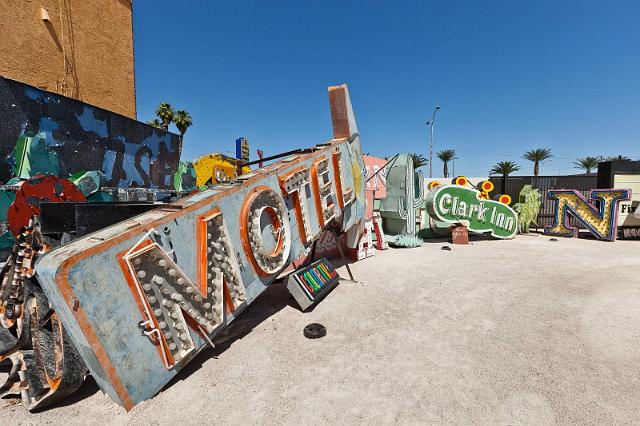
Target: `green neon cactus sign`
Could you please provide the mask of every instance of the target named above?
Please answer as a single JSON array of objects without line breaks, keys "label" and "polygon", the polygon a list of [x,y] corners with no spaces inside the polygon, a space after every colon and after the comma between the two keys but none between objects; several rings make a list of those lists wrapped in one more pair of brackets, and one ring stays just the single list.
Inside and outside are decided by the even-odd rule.
[{"label": "green neon cactus sign", "polygon": [[517,215],[514,210],[507,205],[499,202],[480,198],[480,191],[457,185],[446,185],[431,190],[426,199],[427,210],[431,216],[438,220],[454,224],[460,223],[468,227],[470,231],[481,233],[490,232],[493,237],[505,239],[513,237],[517,231]]}]

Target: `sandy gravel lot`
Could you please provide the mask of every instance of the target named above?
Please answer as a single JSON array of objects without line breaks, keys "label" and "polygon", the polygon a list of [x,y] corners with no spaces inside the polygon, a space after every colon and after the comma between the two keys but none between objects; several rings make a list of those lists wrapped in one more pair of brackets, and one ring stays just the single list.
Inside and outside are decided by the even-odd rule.
[{"label": "sandy gravel lot", "polygon": [[[229,329],[227,340],[214,350],[205,351],[160,394],[127,412],[110,401],[90,380],[73,399],[35,415],[6,400],[0,400],[0,425],[27,424],[229,424],[406,423],[493,424],[640,423],[640,290],[639,279],[640,241],[621,241],[611,243],[589,240],[561,239],[554,243],[544,236],[528,236],[509,241],[477,241],[471,246],[454,246],[452,251],[441,251],[442,243],[428,243],[419,249],[389,250],[351,266],[360,284],[343,282],[313,311],[301,314],[281,283],[273,285]],[[306,340],[301,333],[304,325],[320,321],[329,331],[324,339]]]}]

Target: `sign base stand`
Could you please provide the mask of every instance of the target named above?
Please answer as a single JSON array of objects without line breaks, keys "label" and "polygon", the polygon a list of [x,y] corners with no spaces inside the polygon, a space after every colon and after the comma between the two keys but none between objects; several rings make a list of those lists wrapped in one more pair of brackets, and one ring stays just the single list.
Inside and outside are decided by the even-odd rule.
[{"label": "sign base stand", "polygon": [[452,244],[461,245],[468,245],[469,243],[468,230],[466,226],[462,225],[454,225],[449,229],[451,229],[452,239]]}]

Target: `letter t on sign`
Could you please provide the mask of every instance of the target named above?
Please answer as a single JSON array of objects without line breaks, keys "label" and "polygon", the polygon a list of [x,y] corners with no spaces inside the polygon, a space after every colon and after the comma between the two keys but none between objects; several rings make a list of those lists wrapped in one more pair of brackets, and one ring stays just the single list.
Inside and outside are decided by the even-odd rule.
[{"label": "letter t on sign", "polygon": [[303,167],[300,167],[279,178],[279,184],[284,195],[291,196],[294,206],[296,218],[300,235],[304,244],[307,244],[313,237],[311,232],[310,219],[305,191],[306,186],[309,185],[309,170]]},{"label": "letter t on sign", "polygon": [[333,86],[329,88],[330,107],[331,111],[334,139],[349,138],[354,134],[358,134],[358,130],[351,105],[346,102],[350,99],[348,89],[346,85],[342,85],[340,86]]}]

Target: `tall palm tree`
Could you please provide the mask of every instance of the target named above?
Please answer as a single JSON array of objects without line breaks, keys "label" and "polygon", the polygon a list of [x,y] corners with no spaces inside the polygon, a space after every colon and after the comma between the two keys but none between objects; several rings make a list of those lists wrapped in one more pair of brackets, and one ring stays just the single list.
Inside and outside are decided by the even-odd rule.
[{"label": "tall palm tree", "polygon": [[575,168],[584,169],[588,175],[591,174],[592,169],[596,169],[598,166],[598,162],[599,162],[598,158],[588,156],[583,158],[579,158],[574,162]]},{"label": "tall palm tree", "polygon": [[446,149],[448,150],[439,151],[436,155],[443,163],[443,172],[444,178],[448,178],[449,177],[448,168],[448,162],[455,159],[455,150],[451,149]]},{"label": "tall palm tree", "polygon": [[544,148],[538,148],[538,149],[527,151],[523,156],[524,159],[534,162],[534,176],[539,176],[539,164],[543,161],[552,157],[551,150]]},{"label": "tall palm tree", "polygon": [[158,118],[155,119],[147,121],[147,125],[148,124],[152,126],[157,128],[162,129],[162,124]]},{"label": "tall palm tree", "polygon": [[408,154],[413,158],[414,168],[416,169],[425,165],[428,164],[428,161],[424,155],[416,153],[410,153],[412,154]]},{"label": "tall palm tree", "polygon": [[171,105],[166,102],[162,102],[156,110],[156,114],[161,121],[161,125],[164,130],[168,130],[169,125],[170,125],[174,118],[174,111]]},{"label": "tall palm tree", "polygon": [[183,137],[189,127],[191,127],[193,123],[192,118],[189,113],[184,110],[178,110],[175,114],[173,120],[175,125],[179,131],[181,138]]},{"label": "tall palm tree", "polygon": [[520,170],[520,166],[515,163],[511,161],[500,161],[493,166],[489,173],[492,174],[498,174],[502,175],[501,184],[502,188],[501,189],[501,193],[505,194],[506,180],[509,175],[519,170]]}]

